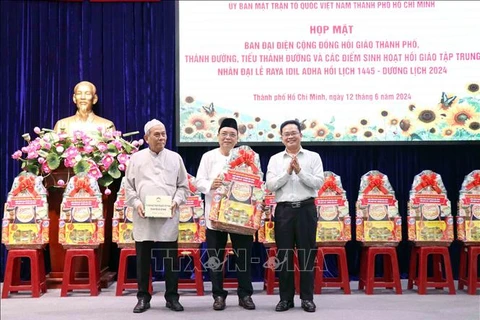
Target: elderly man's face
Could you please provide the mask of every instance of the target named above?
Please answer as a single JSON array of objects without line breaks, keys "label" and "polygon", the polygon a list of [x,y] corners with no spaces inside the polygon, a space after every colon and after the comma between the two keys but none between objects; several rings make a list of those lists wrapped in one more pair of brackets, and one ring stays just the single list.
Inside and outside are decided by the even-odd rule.
[{"label": "elderly man's face", "polygon": [[149,147],[152,151],[157,153],[163,150],[166,144],[167,138],[166,130],[164,125],[157,125],[149,129],[147,136],[146,134],[144,139],[148,142]]},{"label": "elderly man's face", "polygon": [[76,86],[75,91],[73,95],[73,101],[77,106],[78,111],[85,112],[91,111],[98,98],[96,94],[95,89],[88,83],[81,83]]}]

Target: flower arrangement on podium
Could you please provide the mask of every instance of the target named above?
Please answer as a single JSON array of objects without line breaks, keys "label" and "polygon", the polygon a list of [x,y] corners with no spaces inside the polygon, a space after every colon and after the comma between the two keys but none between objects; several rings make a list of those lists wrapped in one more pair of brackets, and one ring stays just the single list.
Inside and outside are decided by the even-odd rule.
[{"label": "flower arrangement on podium", "polygon": [[[106,187],[105,194],[108,195],[112,192],[107,188],[114,180],[120,178],[128,163],[131,155],[137,151],[139,146],[143,144],[143,140],[126,141],[123,137],[132,136],[139,131],[123,134],[119,131],[104,130],[100,128],[96,131],[85,132],[81,131],[74,131],[72,135],[68,135],[63,131],[58,133],[48,129],[41,129],[37,127],[33,131],[39,136],[32,140],[28,132],[22,136],[28,144],[13,153],[12,158],[21,161],[23,170],[41,176],[46,177],[62,166],[73,169],[74,174],[86,173],[96,179],[99,185]],[[59,180],[55,182],[57,187],[64,187],[67,181]]]},{"label": "flower arrangement on podium", "polygon": [[211,210],[209,214],[209,218],[216,229],[223,231],[249,235],[254,235],[260,227],[263,208],[263,201],[265,194],[265,186],[263,182],[263,174],[260,168],[259,156],[249,146],[240,146],[232,150],[229,160],[223,172],[223,185],[216,190],[213,197]]}]

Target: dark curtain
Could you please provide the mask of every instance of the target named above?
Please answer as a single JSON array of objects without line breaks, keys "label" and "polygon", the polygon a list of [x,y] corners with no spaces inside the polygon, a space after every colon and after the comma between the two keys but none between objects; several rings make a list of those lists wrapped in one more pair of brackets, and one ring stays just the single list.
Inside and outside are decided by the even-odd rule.
[{"label": "dark curtain", "polygon": [[[210,147],[177,147],[174,140],[175,112],[175,2],[165,0],[159,3],[107,3],[40,1],[2,1],[0,3],[1,56],[0,73],[2,84],[0,88],[0,104],[2,112],[0,152],[2,156],[0,171],[0,203],[4,203],[14,178],[19,173],[20,163],[10,158],[11,154],[26,144],[20,136],[28,131],[34,138],[33,127],[52,128],[56,120],[74,114],[75,108],[71,98],[74,85],[82,80],[89,80],[97,86],[99,101],[94,110],[97,114],[114,121],[117,128],[123,132],[141,131],[134,139],[141,138],[144,124],[153,117],[165,122],[170,139],[167,147],[178,151],[184,158],[188,171],[195,175],[201,155]],[[355,216],[355,204],[361,176],[370,170],[379,170],[388,176],[397,196],[402,217],[406,219],[406,204],[413,177],[426,168],[441,173],[455,214],[459,188],[465,175],[480,167],[480,147],[468,145],[331,146],[315,145],[306,147],[321,154],[325,168],[341,176],[350,202],[351,216]],[[347,244],[350,275],[356,277],[359,267],[359,244],[353,241]],[[253,147],[260,155],[264,172],[271,155],[283,149],[279,146]],[[402,275],[408,272],[409,244],[403,240],[398,249]],[[454,275],[457,275],[458,243],[454,243],[451,248]],[[1,253],[0,274],[3,280],[5,251],[2,244]],[[254,270],[256,279],[263,277],[260,263]],[[264,255],[261,246],[256,244],[254,250],[256,256]],[[403,237],[407,236],[404,220]]]}]

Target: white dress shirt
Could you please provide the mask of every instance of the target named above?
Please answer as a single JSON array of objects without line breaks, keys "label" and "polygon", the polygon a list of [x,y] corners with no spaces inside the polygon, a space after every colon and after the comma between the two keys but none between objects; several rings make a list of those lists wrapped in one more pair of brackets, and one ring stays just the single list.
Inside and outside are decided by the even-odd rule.
[{"label": "white dress shirt", "polygon": [[272,156],[267,167],[266,183],[267,189],[275,193],[276,202],[289,202],[302,201],[307,199],[316,197],[318,190],[323,183],[324,179],[323,165],[319,154],[302,148],[301,147],[297,155],[297,159],[301,169],[297,175],[293,170],[290,176],[287,171],[292,158],[285,150]]}]

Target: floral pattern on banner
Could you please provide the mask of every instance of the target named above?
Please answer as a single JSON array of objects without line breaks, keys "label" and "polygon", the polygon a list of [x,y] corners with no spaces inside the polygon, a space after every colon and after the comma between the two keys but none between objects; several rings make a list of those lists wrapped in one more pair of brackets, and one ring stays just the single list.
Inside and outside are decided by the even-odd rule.
[{"label": "floral pattern on banner", "polygon": [[[426,106],[420,106],[412,101],[406,104],[403,112],[395,114],[389,110],[388,101],[383,108],[378,110],[378,116],[372,119],[367,117],[356,119],[352,118],[349,125],[338,126],[335,117],[328,119],[298,119],[302,126],[303,141],[347,142],[352,141],[431,141],[480,140],[480,82],[467,84],[464,92],[440,92],[437,99]],[[199,100],[191,96],[181,97],[180,106],[180,142],[184,143],[195,142],[215,142],[219,126],[224,117],[235,117],[239,124],[239,137],[241,142],[260,142],[281,141],[279,130],[280,123],[275,123],[254,115],[243,114],[240,107],[236,110]]]}]

